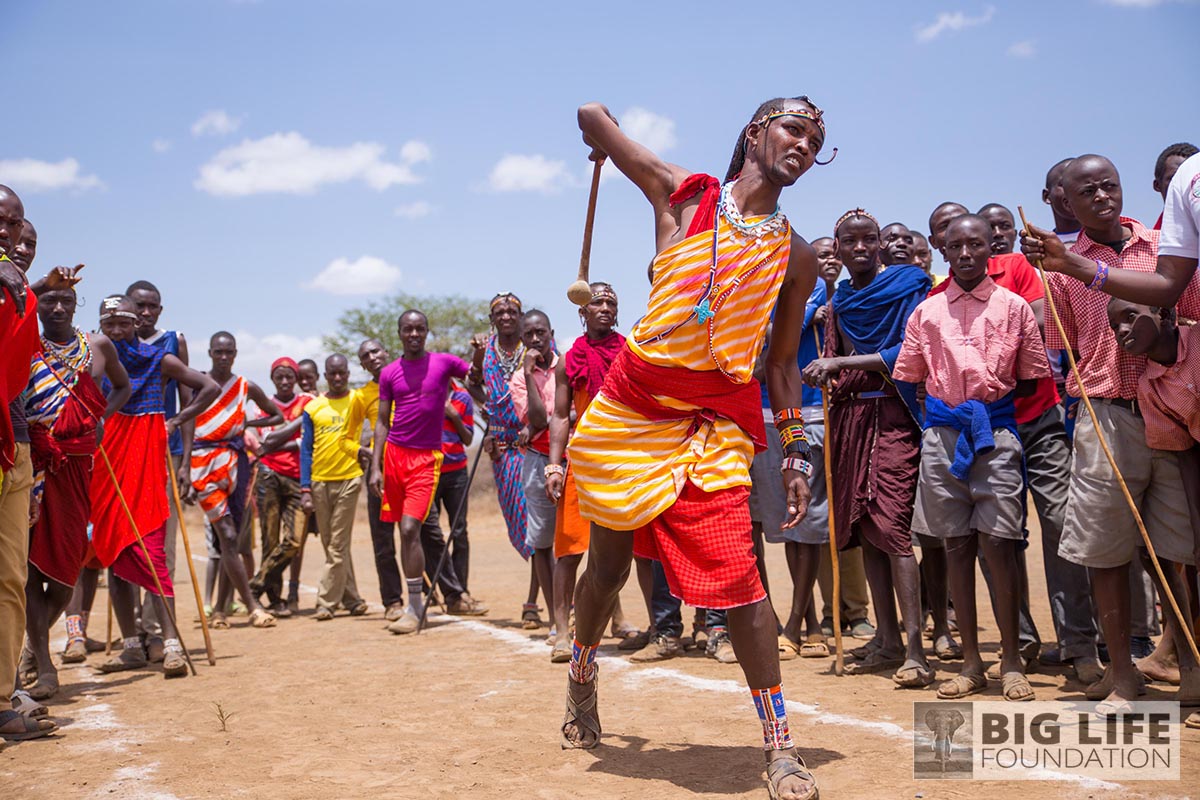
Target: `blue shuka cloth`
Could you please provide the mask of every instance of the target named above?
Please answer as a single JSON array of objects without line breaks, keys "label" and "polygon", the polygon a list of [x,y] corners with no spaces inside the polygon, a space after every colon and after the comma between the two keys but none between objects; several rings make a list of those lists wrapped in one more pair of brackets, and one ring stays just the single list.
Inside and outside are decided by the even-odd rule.
[{"label": "blue shuka cloth", "polygon": [[[908,317],[927,296],[932,286],[932,281],[922,268],[912,265],[894,265],[876,276],[867,287],[857,290],[853,288],[849,279],[843,280],[836,289],[831,304],[841,332],[860,355],[878,353],[884,361],[890,373],[896,363],[903,341]],[[920,406],[916,398],[916,387],[911,383],[894,381],[900,394],[912,412],[915,419],[920,420]]]},{"label": "blue shuka cloth", "polygon": [[950,469],[952,476],[965,481],[976,456],[989,452],[995,447],[993,432],[997,427],[1010,430],[1019,441],[1015,417],[1014,394],[1009,394],[989,404],[976,400],[970,400],[953,407],[933,396],[926,396],[924,429],[935,427],[951,427],[959,432],[952,465]]}]

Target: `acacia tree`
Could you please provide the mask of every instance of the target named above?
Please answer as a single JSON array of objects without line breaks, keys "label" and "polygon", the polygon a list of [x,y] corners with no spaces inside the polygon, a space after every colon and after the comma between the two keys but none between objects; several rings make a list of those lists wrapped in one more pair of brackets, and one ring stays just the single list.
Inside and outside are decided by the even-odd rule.
[{"label": "acacia tree", "polygon": [[358,346],[366,338],[377,338],[394,358],[399,356],[402,349],[397,330],[398,317],[407,309],[421,310],[427,316],[430,329],[428,348],[432,351],[453,353],[469,360],[472,354],[470,338],[474,334],[488,329],[488,301],[466,298],[458,295],[421,297],[401,293],[370,302],[365,307],[347,310],[338,317],[336,333],[322,338],[326,351],[344,353],[355,365]]}]

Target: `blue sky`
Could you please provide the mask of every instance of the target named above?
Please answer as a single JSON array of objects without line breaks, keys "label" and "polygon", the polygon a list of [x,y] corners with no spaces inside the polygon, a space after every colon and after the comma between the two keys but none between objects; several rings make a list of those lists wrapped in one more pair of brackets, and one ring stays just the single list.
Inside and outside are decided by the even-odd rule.
[{"label": "blue sky", "polygon": [[[826,112],[829,145],[841,148],[834,165],[814,169],[783,195],[782,205],[796,229],[809,238],[827,234],[837,216],[855,205],[920,228],[938,201],[1021,203],[1040,222],[1050,219],[1039,195],[1046,168],[1063,156],[1092,151],[1110,155],[1124,176],[1126,212],[1152,223],[1161,205],[1151,186],[1154,157],[1169,142],[1200,140],[1194,77],[1200,73],[1200,3],[1147,0],[1035,2],[793,3],[612,3],[590,9],[577,3],[402,3],[365,0],[157,1],[98,3],[47,1],[6,4],[1,35],[10,103],[0,134],[0,180],[16,188],[40,234],[37,272],[58,264],[86,263],[82,322],[92,326],[97,300],[141,277],[154,281],[164,293],[164,323],[187,333],[201,367],[207,335],[224,327],[240,335],[242,371],[261,381],[274,355],[313,356],[340,312],[389,291],[482,297],[507,289],[548,310],[562,342],[579,332],[577,318],[564,293],[578,262],[589,170],[574,111],[585,100],[605,101],[635,136],[683,166],[723,176],[737,134],[759,102],[777,94],[808,93]],[[645,266],[653,253],[651,216],[639,192],[620,176],[609,176],[600,191],[591,274],[617,286],[626,329],[645,307]]]}]

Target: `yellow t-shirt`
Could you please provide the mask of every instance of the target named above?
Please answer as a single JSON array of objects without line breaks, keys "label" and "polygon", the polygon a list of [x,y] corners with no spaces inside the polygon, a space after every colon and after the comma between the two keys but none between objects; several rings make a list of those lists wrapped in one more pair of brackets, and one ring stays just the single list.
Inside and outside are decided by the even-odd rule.
[{"label": "yellow t-shirt", "polygon": [[362,420],[361,410],[353,403],[355,394],[352,392],[341,398],[333,398],[323,395],[306,404],[303,414],[311,421],[313,432],[313,448],[311,474],[311,481],[341,481],[361,477],[363,473],[357,459],[359,445],[357,439],[351,440],[346,434],[347,430],[357,430],[361,428]]},{"label": "yellow t-shirt", "polygon": [[377,381],[371,380],[364,386],[352,392],[353,404],[352,413],[359,414],[360,424],[352,428],[347,427],[346,436],[358,446],[362,441],[362,422],[366,423],[368,427],[366,446],[371,447],[371,441],[378,416],[380,387]]}]

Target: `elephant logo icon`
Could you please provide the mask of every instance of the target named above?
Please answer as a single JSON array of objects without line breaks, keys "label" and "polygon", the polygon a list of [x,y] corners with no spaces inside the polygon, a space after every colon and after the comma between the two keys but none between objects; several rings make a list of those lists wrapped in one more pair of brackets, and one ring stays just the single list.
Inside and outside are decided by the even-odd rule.
[{"label": "elephant logo icon", "polygon": [[972,777],[973,767],[972,703],[918,702],[914,704],[914,778],[952,779],[968,779]]}]

